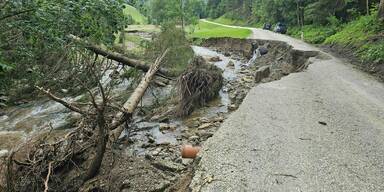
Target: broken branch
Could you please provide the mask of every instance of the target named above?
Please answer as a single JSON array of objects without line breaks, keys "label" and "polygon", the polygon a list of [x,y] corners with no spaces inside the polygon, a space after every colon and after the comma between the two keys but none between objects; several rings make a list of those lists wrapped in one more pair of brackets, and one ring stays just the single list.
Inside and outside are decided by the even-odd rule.
[{"label": "broken branch", "polygon": [[83,115],[87,114],[87,113],[72,104],[71,104],[56,96],[51,93],[50,90],[45,90],[44,88],[37,86],[35,86],[37,89],[46,95],[53,100],[61,104],[67,108],[75,112],[79,113]]}]

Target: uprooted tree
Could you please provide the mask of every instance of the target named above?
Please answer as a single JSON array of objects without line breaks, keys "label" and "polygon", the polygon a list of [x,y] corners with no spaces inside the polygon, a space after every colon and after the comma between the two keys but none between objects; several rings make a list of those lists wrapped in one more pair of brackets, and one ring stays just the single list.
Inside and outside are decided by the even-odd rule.
[{"label": "uprooted tree", "polygon": [[128,128],[129,122],[139,102],[143,96],[153,77],[159,69],[164,57],[168,52],[167,50],[162,53],[150,67],[138,86],[122,107],[112,102],[111,95],[114,84],[117,83],[112,80],[105,82],[101,80],[110,70],[116,70],[115,63],[111,61],[105,62],[105,59],[98,59],[96,55],[94,60],[79,68],[88,71],[92,80],[96,82],[96,88],[90,87],[90,85],[82,84],[81,79],[79,82],[87,92],[90,99],[88,103],[71,102],[65,99],[58,97],[49,90],[42,87],[36,87],[40,92],[74,112],[81,114],[82,118],[74,129],[63,138],[54,142],[47,142],[51,132],[42,135],[14,149],[10,154],[7,160],[7,170],[1,170],[6,172],[6,187],[7,191],[48,191],[53,188],[56,191],[78,191],[83,184],[97,175],[103,160],[107,148],[112,148],[124,129]]},{"label": "uprooted tree", "polygon": [[179,105],[177,109],[177,116],[186,116],[190,114],[193,110],[199,107],[204,105],[218,95],[219,92],[222,87],[223,83],[222,70],[215,66],[206,62],[202,57],[199,56],[194,58],[184,73],[182,73],[178,79]]}]

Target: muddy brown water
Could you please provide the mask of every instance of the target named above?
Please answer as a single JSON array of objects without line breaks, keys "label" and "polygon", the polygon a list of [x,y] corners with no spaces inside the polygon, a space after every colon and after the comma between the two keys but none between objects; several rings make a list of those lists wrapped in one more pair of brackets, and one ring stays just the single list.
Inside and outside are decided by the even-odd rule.
[{"label": "muddy brown water", "polygon": [[[70,111],[60,104],[46,99],[43,99],[25,104],[4,109],[5,115],[0,116],[0,151],[8,150],[19,143],[26,140],[32,136],[41,132],[52,128],[58,132],[69,131],[73,122],[77,115]],[[218,98],[211,102],[205,107],[195,111],[188,119],[171,119],[169,123],[177,129],[166,131],[161,131],[159,122],[147,122],[143,121],[137,116],[135,124],[136,131],[124,133],[134,141],[134,144],[124,150],[130,155],[140,155],[145,154],[145,149],[142,145],[149,142],[149,138],[153,138],[158,145],[164,144],[177,145],[182,144],[180,138],[183,131],[187,129],[187,123],[190,119],[202,117],[210,118],[223,114],[228,113],[228,106],[232,104],[228,94],[226,82],[220,93]],[[208,59],[214,57],[218,57],[222,60],[212,63],[223,70],[223,75],[226,81],[234,80],[239,77],[237,74],[247,62],[231,58],[209,48],[193,46],[195,54]],[[171,93],[174,85],[169,85],[166,87],[152,87],[147,92],[142,101],[142,106],[149,106],[155,101],[154,94],[157,97],[165,97]],[[127,91],[127,87],[130,82],[124,81],[115,89],[116,95]],[[81,96],[65,99],[69,101],[75,101],[81,98]],[[227,65],[231,60],[234,64],[234,67],[228,67]],[[108,81],[108,78],[103,78],[103,81]]]}]

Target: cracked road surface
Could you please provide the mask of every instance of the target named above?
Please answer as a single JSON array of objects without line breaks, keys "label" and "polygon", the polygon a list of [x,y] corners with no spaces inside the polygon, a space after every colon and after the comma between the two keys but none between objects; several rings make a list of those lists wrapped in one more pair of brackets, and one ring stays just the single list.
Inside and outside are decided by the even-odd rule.
[{"label": "cracked road surface", "polygon": [[[230,115],[214,136],[206,142],[200,155],[202,158],[191,185],[193,191],[223,192],[228,191],[281,192],[367,192],[384,191],[384,85],[372,77],[356,69],[351,65],[337,58],[328,55],[329,59],[312,59],[313,63],[303,72],[291,74],[278,81],[258,85],[251,90],[238,110]],[[252,29],[254,33],[251,38],[256,38],[285,41],[297,49],[318,51],[318,49],[302,42],[289,37],[257,29]]]}]

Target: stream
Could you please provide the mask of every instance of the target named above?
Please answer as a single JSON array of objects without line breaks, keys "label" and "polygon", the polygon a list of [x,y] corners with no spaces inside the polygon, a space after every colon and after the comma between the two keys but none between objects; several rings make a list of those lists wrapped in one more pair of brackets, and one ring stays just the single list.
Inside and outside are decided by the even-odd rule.
[{"label": "stream", "polygon": [[[211,102],[207,106],[197,110],[188,119],[171,119],[168,123],[150,122],[143,121],[144,118],[136,117],[133,124],[135,125],[134,129],[129,132],[124,133],[132,142],[125,149],[126,153],[132,155],[144,155],[146,149],[145,145],[148,143],[154,143],[157,145],[180,145],[182,141],[182,135],[188,129],[191,119],[202,118],[213,118],[231,112],[227,109],[231,104],[231,100],[228,93],[228,82],[237,79],[239,71],[247,64],[239,59],[233,59],[211,49],[197,46],[192,46],[196,55],[201,56],[207,59],[214,57],[219,57],[221,61],[213,62],[212,63],[223,70],[223,75],[225,82],[223,87],[220,92],[219,97]],[[28,103],[8,108],[3,111],[5,115],[0,116],[0,151],[4,151],[8,150],[19,143],[44,130],[54,129],[56,133],[60,134],[70,131],[75,120],[80,116],[70,111],[60,104],[46,99],[42,99]],[[171,93],[175,86],[171,84],[164,87],[152,87],[146,93],[142,101],[142,106],[149,106],[155,101],[154,94],[157,97],[165,97]],[[117,94],[127,92],[126,88],[129,82],[124,81],[114,90]],[[73,98],[65,98],[69,101],[77,101],[81,96]],[[230,60],[234,65],[228,66]]]}]

